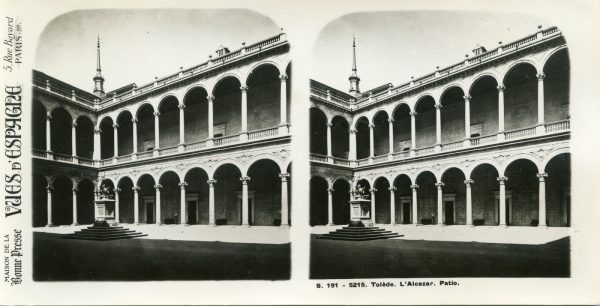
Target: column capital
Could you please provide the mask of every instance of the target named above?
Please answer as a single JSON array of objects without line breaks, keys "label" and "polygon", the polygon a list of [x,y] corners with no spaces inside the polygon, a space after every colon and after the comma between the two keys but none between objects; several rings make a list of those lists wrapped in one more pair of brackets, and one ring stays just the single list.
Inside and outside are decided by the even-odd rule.
[{"label": "column capital", "polygon": [[115,123],[114,125],[113,123],[113,128],[115,129],[119,128],[119,124]]},{"label": "column capital", "polygon": [[46,119],[48,120],[52,119],[52,116],[50,112],[47,112],[46,115]]},{"label": "column capital", "polygon": [[357,129],[353,128],[352,128],[349,130],[350,134],[356,134],[357,133]]},{"label": "column capital", "polygon": [[368,190],[372,193],[377,192],[377,189],[376,188],[372,188]]},{"label": "column capital", "polygon": [[289,177],[291,176],[290,173],[283,173],[279,174],[280,179],[281,177],[282,182],[287,181],[288,181]]},{"label": "column capital", "polygon": [[538,177],[538,178],[540,182],[544,182],[545,180],[548,176],[548,174],[544,172],[543,173],[539,173],[535,175]]},{"label": "column capital", "polygon": [[249,89],[249,87],[244,85],[240,87],[241,92],[243,93],[248,91]]},{"label": "column capital", "polygon": [[217,180],[215,179],[211,179],[207,180],[207,183],[210,184],[208,185],[212,187],[213,186],[217,183]]},{"label": "column capital", "polygon": [[373,128],[375,127],[375,124],[372,123],[367,126],[372,129]]},{"label": "column capital", "polygon": [[133,117],[131,120],[134,125],[137,124],[138,120],[138,118],[137,117]]},{"label": "column capital", "polygon": [[157,190],[162,188],[163,186],[161,184],[157,184],[153,186],[156,190],[157,188]]},{"label": "column capital", "polygon": [[503,92],[506,88],[503,84],[501,84],[496,87],[499,92]]},{"label": "column capital", "polygon": [[388,190],[393,192],[394,191],[398,189],[396,188],[398,187],[392,186],[388,188]]},{"label": "column capital", "polygon": [[330,128],[331,126],[332,128],[333,124],[329,122],[325,124],[327,125],[326,126]]},{"label": "column capital", "polygon": [[464,183],[467,187],[471,187],[469,186],[475,182],[475,181],[471,179],[466,179],[465,181],[464,179]]},{"label": "column capital", "polygon": [[288,78],[287,74],[284,73],[284,74],[279,75],[279,77],[281,81],[282,82],[286,82],[286,81]]},{"label": "column capital", "polygon": [[132,189],[136,194],[141,188],[140,187],[136,185],[137,186],[133,186]]},{"label": "column capital", "polygon": [[72,127],[77,127],[77,119],[73,119],[75,120],[72,120]]},{"label": "column capital", "polygon": [[395,121],[394,118],[388,118],[387,121],[391,124]]},{"label": "column capital", "polygon": [[328,188],[327,190],[329,195],[330,194],[335,191],[334,190],[333,188],[332,188]]},{"label": "column capital", "polygon": [[101,134],[102,130],[98,128],[95,128],[94,131],[95,134]]},{"label": "column capital", "polygon": [[213,102],[215,98],[214,96],[210,95],[207,96],[207,101],[209,102]]},{"label": "column capital", "polygon": [[53,189],[54,191],[54,187],[50,186],[46,186],[47,192],[50,193],[52,192]]},{"label": "column capital", "polygon": [[78,188],[72,188],[72,192],[75,194],[79,193],[78,192]]},{"label": "column capital", "polygon": [[178,187],[179,185],[181,189],[184,190],[185,190],[186,186],[188,186],[188,183],[184,181],[183,181],[179,183],[178,182]]},{"label": "column capital", "polygon": [[419,185],[417,184],[414,184],[410,185],[410,188],[413,189],[418,189],[419,187]]},{"label": "column capital", "polygon": [[178,104],[178,107],[179,109],[183,109],[187,106],[185,104],[181,103],[182,104]]},{"label": "column capital", "polygon": [[415,111],[410,111],[409,114],[411,117],[415,117],[417,114],[417,112]]},{"label": "column capital", "polygon": [[160,116],[161,113],[159,111],[155,111],[154,113],[153,111],[153,115],[156,117]]},{"label": "column capital", "polygon": [[248,182],[252,180],[251,179],[249,176],[243,176],[242,178],[241,176],[239,180],[243,183],[241,184],[248,184]]},{"label": "column capital", "polygon": [[465,101],[465,102],[469,102],[470,101],[472,97],[469,95],[464,95],[463,98]]},{"label": "column capital", "polygon": [[439,110],[440,109],[442,108],[442,104],[440,103],[436,103],[434,106],[435,108]]},{"label": "column capital", "polygon": [[114,192],[117,193],[121,192],[121,189],[119,188],[114,188]]},{"label": "column capital", "polygon": [[439,182],[434,184],[438,189],[440,189],[446,185],[442,182]]},{"label": "column capital", "polygon": [[543,81],[544,77],[545,79],[545,74],[543,73],[540,73],[536,74],[536,76],[538,80],[539,81]]},{"label": "column capital", "polygon": [[508,181],[508,177],[502,176],[501,177],[497,177],[497,181],[502,185],[505,184],[506,181]]}]

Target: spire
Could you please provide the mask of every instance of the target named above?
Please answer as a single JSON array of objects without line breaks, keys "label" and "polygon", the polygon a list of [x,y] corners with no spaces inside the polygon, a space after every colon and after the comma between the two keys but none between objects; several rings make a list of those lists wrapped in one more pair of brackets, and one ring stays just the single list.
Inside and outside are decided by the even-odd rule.
[{"label": "spire", "polygon": [[98,34],[97,43],[97,63],[96,74],[93,79],[94,81],[94,89],[93,93],[97,96],[101,98],[105,96],[104,87],[103,89],[104,79],[101,73],[101,69],[100,50],[100,39]]},{"label": "spire", "polygon": [[352,72],[349,78],[350,83],[350,87],[349,92],[352,95],[356,97],[360,96],[360,92],[359,85],[360,79],[357,74],[356,61],[356,41],[354,35],[353,36],[353,41],[352,45],[353,51],[353,57]]}]

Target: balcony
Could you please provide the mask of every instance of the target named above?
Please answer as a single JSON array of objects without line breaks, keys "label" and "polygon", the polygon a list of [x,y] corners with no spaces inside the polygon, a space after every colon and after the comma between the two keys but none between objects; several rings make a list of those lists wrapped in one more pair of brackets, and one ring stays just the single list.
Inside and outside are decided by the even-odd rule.
[{"label": "balcony", "polygon": [[314,162],[333,164],[351,167],[354,166],[364,166],[398,160],[407,160],[415,157],[435,155],[440,153],[457,151],[475,147],[483,147],[487,145],[503,143],[521,139],[526,139],[544,135],[548,135],[570,131],[570,120],[565,120],[557,122],[547,123],[542,126],[535,126],[513,130],[502,133],[472,138],[467,140],[456,141],[442,144],[438,146],[431,146],[409,151],[395,152],[391,156],[388,154],[382,155],[371,158],[365,158],[354,161],[336,157],[328,158],[326,156],[310,153],[310,160]]}]

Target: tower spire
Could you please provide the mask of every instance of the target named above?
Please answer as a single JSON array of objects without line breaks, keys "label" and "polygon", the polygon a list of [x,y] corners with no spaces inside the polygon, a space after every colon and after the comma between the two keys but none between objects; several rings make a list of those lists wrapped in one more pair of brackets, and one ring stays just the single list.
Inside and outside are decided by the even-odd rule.
[{"label": "tower spire", "polygon": [[349,92],[350,94],[355,96],[356,97],[360,95],[360,91],[359,86],[360,79],[357,74],[356,61],[356,40],[354,34],[353,37],[353,41],[352,45],[353,51],[353,57],[352,72],[349,78],[350,83],[350,87]]},{"label": "tower spire", "polygon": [[97,96],[101,98],[105,96],[104,87],[103,89],[104,79],[101,73],[101,69],[100,48],[100,39],[98,34],[97,41],[97,63],[96,74],[93,79],[94,81],[94,89],[93,93]]}]

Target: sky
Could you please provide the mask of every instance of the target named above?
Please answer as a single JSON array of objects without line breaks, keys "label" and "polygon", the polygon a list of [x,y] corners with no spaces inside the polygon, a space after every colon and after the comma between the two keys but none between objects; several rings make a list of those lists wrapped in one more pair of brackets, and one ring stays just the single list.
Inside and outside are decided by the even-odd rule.
[{"label": "sky", "polygon": [[537,26],[542,25],[544,29],[552,25],[548,21],[528,15],[451,11],[407,11],[403,12],[381,12],[357,13],[343,16],[329,23],[318,36],[313,52],[313,71],[311,78],[340,90],[347,92],[349,87],[349,78],[352,62],[352,38],[355,34],[357,45],[357,64],[358,74],[361,79],[360,88],[362,92],[390,82],[395,85],[410,81],[411,76],[418,77],[435,71],[436,66],[446,67],[465,59],[465,54],[473,55],[472,51],[477,44],[482,45],[490,50],[498,46],[499,40],[505,44],[537,31]]},{"label": "sky", "polygon": [[240,48],[243,42],[250,44],[280,33],[280,28],[268,17],[246,10],[163,10],[89,10],[75,11],[59,16],[49,23],[40,37],[36,54],[36,69],[89,92],[93,90],[93,79],[96,67],[96,42],[99,34],[101,42],[101,55],[102,73],[105,78],[105,91],[110,91],[131,83],[140,85],[152,82],[155,76],[161,77],[177,72],[181,66],[185,68],[205,62],[211,54],[214,58],[216,49],[222,44],[233,51]]}]

